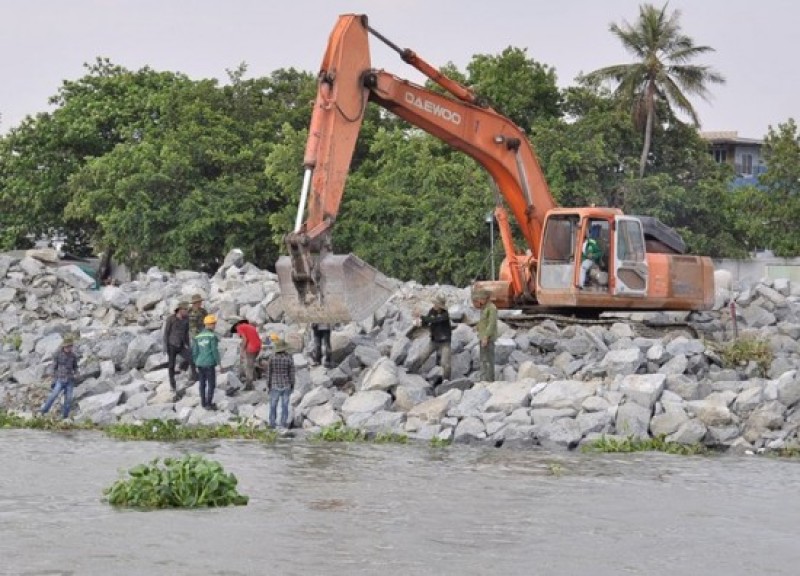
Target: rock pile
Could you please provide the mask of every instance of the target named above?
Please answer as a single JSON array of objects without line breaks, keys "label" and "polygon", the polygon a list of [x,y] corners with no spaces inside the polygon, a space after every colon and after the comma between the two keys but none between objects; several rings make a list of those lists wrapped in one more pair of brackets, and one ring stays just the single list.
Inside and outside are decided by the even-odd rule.
[{"label": "rock pile", "polygon": [[[266,382],[258,380],[255,391],[245,392],[237,374],[238,338],[230,336],[228,318],[245,317],[265,334],[276,331],[294,345],[298,380],[291,402],[293,427],[312,431],[338,422],[373,433],[395,432],[423,439],[511,441],[554,447],[572,447],[602,435],[646,437],[664,435],[669,441],[753,450],[780,448],[798,443],[800,380],[797,369],[800,352],[800,288],[785,280],[763,282],[734,294],[725,289],[717,295],[718,310],[710,313],[627,314],[612,322],[564,326],[548,319],[523,327],[511,315],[504,317],[496,350],[498,382],[478,382],[478,344],[473,327],[479,314],[469,304],[467,289],[405,283],[388,303],[366,321],[337,326],[332,335],[334,369],[309,365],[306,327],[285,324],[276,275],[245,262],[240,251],[232,251],[214,276],[186,270],[171,274],[154,267],[127,283],[95,289],[93,279],[77,266],[40,257],[0,255],[0,409],[31,413],[49,390],[48,366],[65,333],[77,335],[83,381],[76,389],[74,417],[101,423],[175,419],[186,424],[217,424],[236,419],[258,425],[267,421]],[[182,375],[185,396],[173,403],[162,345],[162,324],[178,302],[199,291],[206,296],[205,307],[220,317],[222,363],[215,400],[221,410],[212,413],[201,408],[197,388]],[[414,312],[427,312],[436,293],[445,295],[453,323],[452,381],[442,382],[426,330],[414,328]],[[771,358],[725,367],[719,349],[735,332],[770,343]],[[691,321],[693,328],[644,329],[640,321]]]}]

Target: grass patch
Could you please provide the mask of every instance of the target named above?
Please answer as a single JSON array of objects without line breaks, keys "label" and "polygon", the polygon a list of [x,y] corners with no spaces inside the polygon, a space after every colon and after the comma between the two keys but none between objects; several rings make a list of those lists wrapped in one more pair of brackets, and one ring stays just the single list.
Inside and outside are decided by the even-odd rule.
[{"label": "grass patch", "polygon": [[26,429],[57,430],[61,431],[70,430],[91,430],[98,429],[98,426],[91,422],[77,422],[68,420],[64,420],[55,416],[36,416],[32,418],[26,417],[0,410],[0,428],[15,429]]},{"label": "grass patch", "polygon": [[226,424],[215,426],[183,426],[173,420],[164,420],[154,419],[138,424],[113,424],[104,428],[105,433],[114,438],[124,440],[168,441],[187,440],[230,439],[246,439],[270,442],[275,441],[278,435],[273,430]]},{"label": "grass patch", "polygon": [[47,416],[26,417],[0,410],[0,428],[33,429],[59,431],[82,430],[99,430],[113,438],[121,440],[170,441],[185,440],[230,439],[243,439],[273,442],[279,437],[276,432],[268,429],[234,424],[224,424],[216,426],[184,426],[172,420],[149,420],[136,424],[114,424],[101,426],[85,420],[79,422]]},{"label": "grass patch", "polygon": [[625,453],[655,451],[681,455],[695,455],[708,453],[708,449],[701,444],[687,445],[666,441],[664,434],[654,438],[638,439],[631,436],[623,438],[608,437],[604,436],[581,447],[583,452],[607,453]]},{"label": "grass patch", "polygon": [[751,361],[757,364],[761,377],[766,376],[774,358],[774,355],[767,341],[749,336],[744,336],[720,347],[718,351],[726,368],[735,368],[745,366]]},{"label": "grass patch", "polygon": [[188,455],[180,459],[164,458],[162,465],[158,458],[147,464],[141,464],[128,470],[127,477],[119,480],[102,492],[106,500],[110,505],[143,509],[215,507],[233,505],[247,505],[248,498],[237,491],[237,478],[232,474],[226,473],[220,464],[197,455]]},{"label": "grass patch", "polygon": [[20,351],[22,343],[22,338],[21,334],[17,333],[12,333],[7,335],[3,339],[3,344],[12,346],[15,351]]}]

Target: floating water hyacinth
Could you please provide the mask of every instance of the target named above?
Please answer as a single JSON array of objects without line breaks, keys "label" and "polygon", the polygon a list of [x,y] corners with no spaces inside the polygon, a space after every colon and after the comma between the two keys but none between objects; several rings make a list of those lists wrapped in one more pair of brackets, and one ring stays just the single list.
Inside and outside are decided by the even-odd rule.
[{"label": "floating water hyacinth", "polygon": [[141,464],[128,470],[128,478],[120,479],[104,491],[105,500],[112,505],[144,509],[216,507],[234,505],[247,505],[249,498],[237,491],[237,479],[232,473],[227,473],[218,462],[208,460],[199,455],[188,455],[182,458],[164,458],[161,464],[158,457],[148,464]]}]

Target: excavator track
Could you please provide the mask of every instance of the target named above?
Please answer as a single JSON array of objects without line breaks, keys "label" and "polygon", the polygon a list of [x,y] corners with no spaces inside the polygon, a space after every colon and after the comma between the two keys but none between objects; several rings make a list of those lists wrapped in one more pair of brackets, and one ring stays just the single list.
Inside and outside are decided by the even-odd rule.
[{"label": "excavator track", "polygon": [[623,323],[631,325],[634,329],[637,336],[645,338],[661,338],[665,333],[680,330],[686,330],[692,338],[701,338],[702,331],[697,324],[690,321],[674,321],[662,319],[637,319],[622,317],[579,317],[567,314],[547,313],[522,313],[524,314],[505,315],[500,318],[504,323],[518,329],[532,328],[544,321],[549,320],[561,327],[573,325],[590,326],[610,326],[617,323]]}]

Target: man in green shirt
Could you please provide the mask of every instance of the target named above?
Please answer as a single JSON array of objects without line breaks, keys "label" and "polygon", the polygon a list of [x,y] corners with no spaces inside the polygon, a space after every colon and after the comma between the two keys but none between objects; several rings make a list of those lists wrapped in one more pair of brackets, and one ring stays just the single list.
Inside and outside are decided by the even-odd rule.
[{"label": "man in green shirt", "polygon": [[494,369],[495,363],[495,348],[494,344],[497,337],[497,307],[491,302],[489,292],[482,289],[479,289],[473,292],[473,302],[475,307],[481,311],[480,319],[477,326],[477,330],[480,343],[480,376],[482,381],[495,381]]},{"label": "man in green shirt", "polygon": [[207,315],[204,319],[204,329],[192,339],[192,357],[198,371],[201,406],[212,411],[218,409],[213,401],[216,384],[216,366],[220,363],[219,344],[219,339],[214,331],[217,320],[215,315]]},{"label": "man in green shirt", "polygon": [[590,229],[589,236],[585,241],[582,248],[582,260],[578,287],[583,290],[586,286],[587,276],[594,267],[599,266],[602,256],[602,251],[599,244],[600,226],[592,225]]}]

